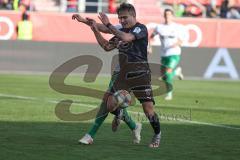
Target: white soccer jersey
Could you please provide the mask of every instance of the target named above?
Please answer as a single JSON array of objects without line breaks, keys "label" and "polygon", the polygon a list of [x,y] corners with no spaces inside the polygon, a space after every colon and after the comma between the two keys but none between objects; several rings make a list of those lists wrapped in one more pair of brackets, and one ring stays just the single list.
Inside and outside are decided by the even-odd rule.
[{"label": "white soccer jersey", "polygon": [[158,25],[155,29],[155,31],[159,36],[161,43],[161,51],[160,55],[163,57],[174,55],[179,55],[181,54],[181,50],[180,46],[174,47],[170,47],[175,44],[178,40],[179,39],[183,41],[184,38],[183,37],[185,33],[184,26],[176,23],[172,23],[170,24],[162,24]]}]

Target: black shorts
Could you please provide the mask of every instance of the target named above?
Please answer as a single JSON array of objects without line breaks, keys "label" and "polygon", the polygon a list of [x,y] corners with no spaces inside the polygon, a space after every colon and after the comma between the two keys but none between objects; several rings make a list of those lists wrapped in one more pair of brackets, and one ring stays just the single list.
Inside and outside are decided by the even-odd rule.
[{"label": "black shorts", "polygon": [[151,84],[151,74],[149,70],[146,71],[144,70],[140,71],[136,71],[132,72],[130,71],[126,73],[116,72],[114,72],[113,77],[114,75],[114,80],[112,77],[112,84],[109,89],[110,92],[113,93],[119,90],[127,90],[128,92],[132,92],[139,101],[140,103],[149,102],[153,102],[155,105],[154,97],[153,99],[153,94]]}]

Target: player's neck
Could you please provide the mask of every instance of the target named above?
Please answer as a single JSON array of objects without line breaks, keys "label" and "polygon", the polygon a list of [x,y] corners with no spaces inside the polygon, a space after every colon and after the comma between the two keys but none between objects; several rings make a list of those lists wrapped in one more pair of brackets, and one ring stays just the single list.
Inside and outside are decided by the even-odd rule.
[{"label": "player's neck", "polygon": [[133,23],[132,27],[134,27],[137,23],[137,21],[134,22],[136,23]]},{"label": "player's neck", "polygon": [[133,28],[137,23],[137,21],[135,21],[135,22],[131,24],[128,28]]}]

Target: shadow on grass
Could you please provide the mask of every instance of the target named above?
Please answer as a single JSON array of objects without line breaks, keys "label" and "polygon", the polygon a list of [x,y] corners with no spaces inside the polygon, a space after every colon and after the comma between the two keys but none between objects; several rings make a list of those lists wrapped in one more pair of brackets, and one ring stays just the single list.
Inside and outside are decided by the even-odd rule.
[{"label": "shadow on grass", "polygon": [[134,160],[147,159],[151,160],[156,159],[217,159],[238,159],[240,156],[240,145],[238,142],[240,138],[240,131],[238,130],[226,129],[200,125],[192,125],[180,123],[176,124],[170,123],[162,123],[162,132],[163,133],[161,147],[157,149],[151,149],[147,147],[152,135],[152,130],[148,124],[143,125],[141,144],[137,145],[132,144],[130,131],[125,125],[121,125],[120,131],[112,133],[110,124],[106,123],[101,127],[95,138],[93,145],[80,145],[77,143],[78,139],[85,134],[90,126],[90,123],[69,123],[61,122],[57,123],[49,122],[50,123],[38,122],[31,123],[29,122],[6,122],[0,121],[0,159],[6,159],[10,160],[14,159],[23,160],[30,159],[38,160],[48,159],[61,160],[63,159],[74,160],[78,159],[83,160],[93,159],[94,160],[102,159],[106,160],[129,159]]}]

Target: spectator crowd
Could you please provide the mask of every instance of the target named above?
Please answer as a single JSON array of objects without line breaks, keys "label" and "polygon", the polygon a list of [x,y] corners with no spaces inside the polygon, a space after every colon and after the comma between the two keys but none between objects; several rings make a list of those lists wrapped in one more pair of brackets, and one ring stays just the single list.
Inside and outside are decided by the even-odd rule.
[{"label": "spectator crowd", "polygon": [[[177,17],[198,17],[219,18],[240,19],[240,0],[160,0],[163,8],[169,7],[173,8],[174,12]],[[100,1],[96,0],[84,0],[84,4],[82,0],[0,0],[0,9],[5,10],[12,10],[25,12],[26,11],[41,11],[37,5],[44,5],[43,9],[51,6],[47,4],[55,5],[55,7],[59,8],[59,11],[70,12],[98,12],[98,6]],[[102,11],[110,13],[116,13],[116,9],[119,4],[128,0],[101,0],[101,5]],[[82,10],[82,5],[86,5],[91,4],[88,6],[83,6],[86,7]]]}]

